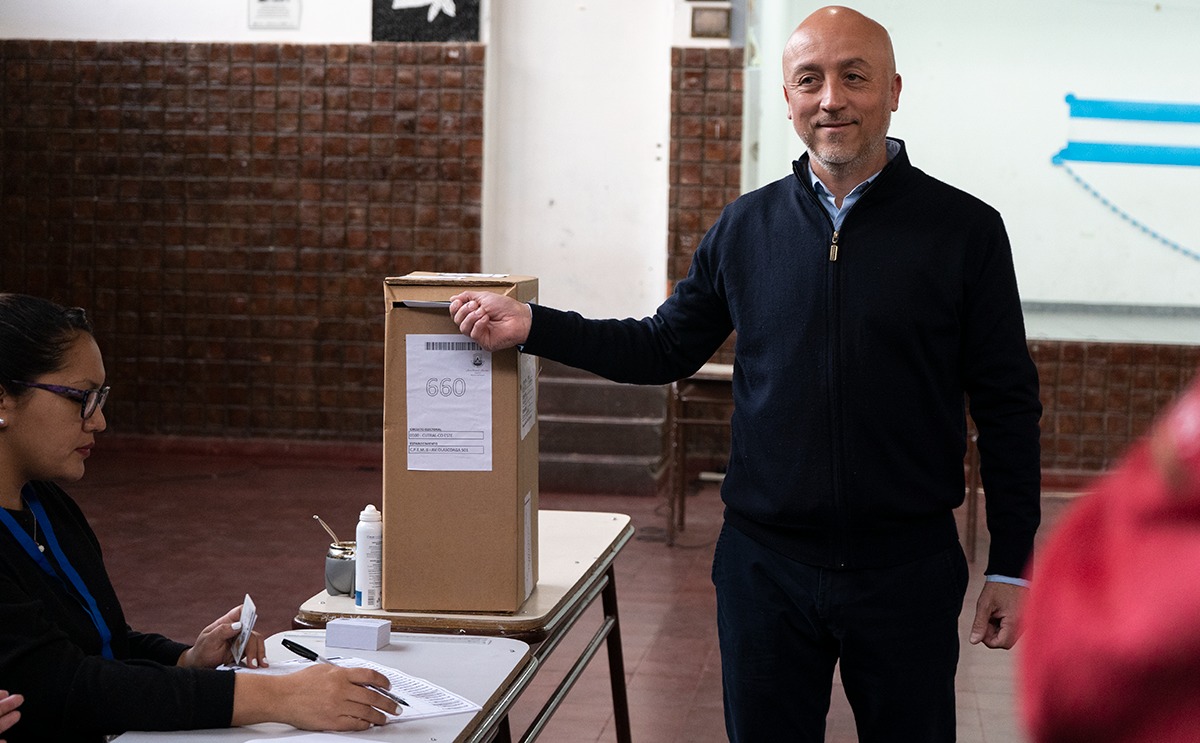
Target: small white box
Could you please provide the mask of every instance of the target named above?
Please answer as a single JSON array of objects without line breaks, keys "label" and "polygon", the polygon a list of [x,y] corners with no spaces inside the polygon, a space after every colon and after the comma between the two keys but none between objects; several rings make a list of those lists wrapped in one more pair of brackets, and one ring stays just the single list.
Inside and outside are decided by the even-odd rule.
[{"label": "small white box", "polygon": [[325,646],[330,647],[370,650],[377,650],[389,645],[391,624],[388,619],[352,618],[339,618],[327,621]]}]

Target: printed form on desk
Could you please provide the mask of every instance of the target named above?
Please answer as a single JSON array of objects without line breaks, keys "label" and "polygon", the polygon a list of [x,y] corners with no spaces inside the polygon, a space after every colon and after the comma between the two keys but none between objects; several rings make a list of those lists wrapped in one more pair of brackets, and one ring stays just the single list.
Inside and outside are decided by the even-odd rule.
[{"label": "printed form on desk", "polygon": [[[479,711],[481,706],[429,681],[406,674],[398,670],[359,658],[334,656],[328,659],[336,665],[347,668],[367,668],[385,675],[391,684],[390,691],[408,702],[409,706],[402,707],[399,715],[387,715],[388,723],[462,713]],[[284,675],[312,667],[315,662],[301,659],[273,663],[265,668],[236,667],[236,672],[257,674]]]}]

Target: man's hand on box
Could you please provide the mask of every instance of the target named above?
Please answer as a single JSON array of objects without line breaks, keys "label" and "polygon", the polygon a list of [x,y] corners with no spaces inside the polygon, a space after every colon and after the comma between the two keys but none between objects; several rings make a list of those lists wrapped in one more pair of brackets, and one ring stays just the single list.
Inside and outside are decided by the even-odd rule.
[{"label": "man's hand on box", "polygon": [[530,331],[532,314],[529,306],[510,297],[488,292],[466,291],[452,297],[449,312],[462,333],[472,339],[487,351],[498,351],[524,343],[527,339]]}]

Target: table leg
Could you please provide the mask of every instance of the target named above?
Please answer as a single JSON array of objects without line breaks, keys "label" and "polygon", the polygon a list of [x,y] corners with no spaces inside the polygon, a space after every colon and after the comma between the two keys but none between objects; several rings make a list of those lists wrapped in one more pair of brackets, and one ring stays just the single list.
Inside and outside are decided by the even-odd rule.
[{"label": "table leg", "polygon": [[614,717],[619,743],[630,743],[628,702],[625,688],[623,658],[620,643],[614,577],[614,569],[610,564],[603,577],[579,605],[574,614],[566,620],[563,631],[551,635],[535,650],[534,655],[539,663],[553,652],[566,632],[586,609],[595,603],[596,598],[601,598],[604,617],[601,625],[521,737],[519,743],[530,743],[538,738],[554,713],[602,645],[606,645],[609,654],[611,682],[613,689]]},{"label": "table leg", "polygon": [[670,430],[670,461],[668,491],[667,526],[666,546],[673,546],[677,527],[677,509],[681,508],[685,494],[685,472],[683,431],[679,419],[682,412],[682,404],[677,382],[671,385],[669,404]]},{"label": "table leg", "polygon": [[614,708],[614,721],[618,743],[631,743],[631,733],[628,702],[620,630],[614,569],[610,566],[608,570],[608,583],[602,594],[602,603],[604,614],[613,619],[613,626],[607,637],[607,649],[609,658],[611,683]]}]

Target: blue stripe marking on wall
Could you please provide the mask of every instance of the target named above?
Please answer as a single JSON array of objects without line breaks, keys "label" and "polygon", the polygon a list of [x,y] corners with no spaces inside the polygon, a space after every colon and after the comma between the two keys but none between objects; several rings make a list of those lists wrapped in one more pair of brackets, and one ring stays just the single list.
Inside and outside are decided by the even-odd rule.
[{"label": "blue stripe marking on wall", "polygon": [[1136,121],[1147,121],[1167,123],[1200,123],[1200,104],[1161,103],[1091,99],[1081,99],[1069,93],[1066,98],[1072,118],[1106,119]]},{"label": "blue stripe marking on wall", "polygon": [[1069,142],[1066,147],[1059,151],[1053,158],[1054,163],[1069,161],[1115,163],[1184,166],[1200,166],[1200,147],[1180,147],[1084,142]]}]

